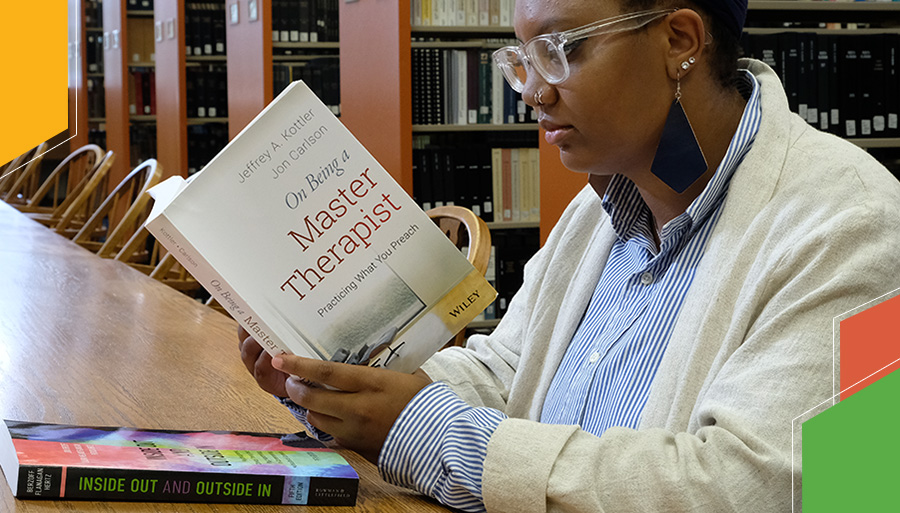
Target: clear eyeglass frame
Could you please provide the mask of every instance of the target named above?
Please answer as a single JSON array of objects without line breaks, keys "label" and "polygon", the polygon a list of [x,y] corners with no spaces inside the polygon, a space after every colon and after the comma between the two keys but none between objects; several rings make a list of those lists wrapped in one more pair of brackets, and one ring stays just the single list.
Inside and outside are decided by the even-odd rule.
[{"label": "clear eyeglass frame", "polygon": [[596,36],[635,30],[676,11],[678,9],[666,9],[629,13],[601,20],[579,27],[565,31],[539,35],[518,46],[509,46],[498,49],[493,54],[493,59],[512,89],[519,93],[524,91],[528,68],[534,69],[546,83],[553,85],[560,84],[569,77],[569,66],[567,56],[570,46],[577,41]]}]

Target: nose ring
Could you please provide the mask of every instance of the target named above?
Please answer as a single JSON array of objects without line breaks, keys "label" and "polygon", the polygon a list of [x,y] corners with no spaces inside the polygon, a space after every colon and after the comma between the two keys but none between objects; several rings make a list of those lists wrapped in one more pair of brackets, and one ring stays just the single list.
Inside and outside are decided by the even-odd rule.
[{"label": "nose ring", "polygon": [[535,103],[542,106],[545,104],[542,100],[542,95],[543,91],[544,90],[540,89],[534,93],[533,98]]}]

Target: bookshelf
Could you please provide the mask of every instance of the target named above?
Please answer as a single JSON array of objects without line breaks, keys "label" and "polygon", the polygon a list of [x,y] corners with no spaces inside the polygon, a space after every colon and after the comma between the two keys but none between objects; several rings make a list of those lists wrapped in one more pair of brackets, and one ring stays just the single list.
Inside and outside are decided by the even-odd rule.
[{"label": "bookshelf", "polygon": [[[773,66],[785,83],[793,109],[819,129],[834,133],[863,148],[881,161],[900,179],[900,127],[897,120],[898,108],[896,104],[900,85],[897,80],[898,63],[890,64],[890,52],[900,53],[900,3],[884,2],[819,2],[751,1],[745,31],[745,52]],[[821,67],[831,66],[837,71],[827,78],[814,68],[817,64]]]},{"label": "bookshelf", "polygon": [[[338,59],[340,48],[337,31],[337,0],[250,0],[246,1],[226,0],[226,30],[228,51],[228,88],[229,134],[232,138],[263,109],[286,84],[283,69],[303,68],[316,59]],[[325,99],[321,88],[310,83],[311,88]],[[330,97],[334,97],[339,88],[335,81]],[[288,75],[287,79],[307,78]]]},{"label": "bookshelf", "polygon": [[[549,147],[539,138],[537,124],[491,125],[412,125],[412,48],[491,48],[495,45],[477,40],[514,37],[511,26],[411,26],[411,0],[403,0],[389,5],[369,2],[341,3],[341,64],[342,120],[409,193],[413,194],[413,134],[483,132],[500,130],[534,132],[534,141],[540,149],[540,201],[541,219],[538,225],[544,239],[568,202],[586,182],[583,176],[573,174],[564,169],[554,148]],[[468,38],[473,40],[461,42],[413,42],[413,37],[439,37]],[[372,47],[382,49],[375,56],[371,51]],[[498,222],[493,229],[501,229]]]},{"label": "bookshelf", "polygon": [[167,2],[156,2],[153,14],[153,31],[157,56],[155,73],[157,86],[156,119],[158,130],[157,155],[166,175],[179,174],[185,177],[197,170],[228,142],[227,128],[229,123],[227,104],[227,41],[225,37],[226,6],[224,1],[198,3],[182,0]]},{"label": "bookshelf", "polygon": [[[71,146],[94,142],[117,153],[111,184],[122,178],[136,161],[157,156],[169,176],[175,173],[185,175],[206,161],[257,114],[273,97],[273,68],[317,68],[316,60],[329,59],[336,74],[339,51],[336,22],[337,0],[216,0],[211,2],[130,0],[68,0],[73,15],[70,21],[74,59],[74,36],[80,34],[80,67],[73,65],[70,135],[79,134]],[[304,37],[289,27],[284,41],[272,42],[273,9],[288,9],[276,28],[287,18],[301,19],[299,8],[305,4],[317,12],[334,11],[312,21]],[[231,94],[219,91],[212,95],[199,94],[200,100],[188,93],[199,74],[203,90],[226,85]],[[224,33],[223,41],[193,40],[195,33],[207,37],[211,27]],[[155,92],[142,103],[138,98],[138,78],[149,79],[141,83],[141,93]],[[76,96],[81,107],[76,125],[74,108]],[[210,96],[223,99],[214,105],[205,104]],[[338,86],[333,86],[330,97],[338,98]],[[211,145],[196,144],[211,138],[216,142]],[[334,111],[339,112],[339,99],[334,100]],[[79,72],[78,84],[74,83],[74,70]],[[201,146],[195,153],[191,148]]]}]

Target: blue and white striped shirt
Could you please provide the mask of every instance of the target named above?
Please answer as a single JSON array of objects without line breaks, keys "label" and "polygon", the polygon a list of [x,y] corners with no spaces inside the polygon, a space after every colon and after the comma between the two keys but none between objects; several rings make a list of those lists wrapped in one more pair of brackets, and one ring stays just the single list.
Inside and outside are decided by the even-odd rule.
[{"label": "blue and white striped shirt", "polygon": [[[602,203],[618,236],[588,307],[549,388],[540,420],[545,423],[578,425],[584,430],[599,436],[611,426],[637,428],[657,368],[663,356],[682,303],[722,209],[732,174],[750,147],[759,127],[760,111],[758,82],[749,72],[743,72],[740,90],[749,99],[737,130],[724,157],[709,184],[683,213],[663,226],[658,253],[652,235],[652,216],[633,182],[617,174],[610,182]],[[496,409],[470,407],[439,381],[423,389],[399,416],[386,441],[378,464],[383,477],[389,482],[419,490],[451,506],[468,511],[484,511],[481,489],[483,465],[490,437],[505,415]]]}]

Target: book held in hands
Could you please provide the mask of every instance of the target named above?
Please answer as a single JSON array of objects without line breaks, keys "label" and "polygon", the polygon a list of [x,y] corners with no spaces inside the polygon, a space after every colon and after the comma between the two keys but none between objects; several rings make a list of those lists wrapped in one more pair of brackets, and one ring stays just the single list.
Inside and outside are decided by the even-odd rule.
[{"label": "book held in hands", "polygon": [[303,82],[293,82],[198,173],[187,180],[173,176],[150,191],[156,201],[146,224],[149,231],[267,351],[352,363],[365,363],[411,373],[494,300],[496,292],[442,232]]},{"label": "book held in hands", "polygon": [[21,499],[65,499],[224,503],[334,505],[355,505],[358,488],[358,474],[339,454],[303,434],[281,436],[272,434],[240,432],[145,430],[117,427],[91,427],[5,420],[0,423],[0,466],[14,495]]}]

